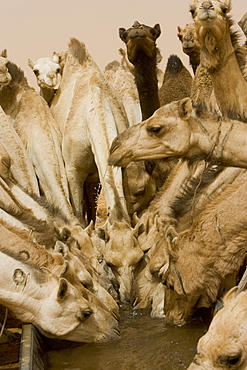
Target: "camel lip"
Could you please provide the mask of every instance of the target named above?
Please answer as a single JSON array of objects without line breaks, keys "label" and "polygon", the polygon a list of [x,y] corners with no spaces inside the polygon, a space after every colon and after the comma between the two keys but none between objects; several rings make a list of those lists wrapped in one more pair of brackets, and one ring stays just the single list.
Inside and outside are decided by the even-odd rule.
[{"label": "camel lip", "polygon": [[130,157],[131,159],[132,150],[128,150],[123,156],[119,154],[116,154],[115,151],[117,148],[115,149],[114,147],[114,150],[110,155],[108,159],[108,165],[112,166],[110,165],[121,167],[125,167],[131,162]]}]

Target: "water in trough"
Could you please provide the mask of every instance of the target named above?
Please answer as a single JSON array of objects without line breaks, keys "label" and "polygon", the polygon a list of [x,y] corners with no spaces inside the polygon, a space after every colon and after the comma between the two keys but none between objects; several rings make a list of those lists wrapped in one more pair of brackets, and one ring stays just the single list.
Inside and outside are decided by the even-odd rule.
[{"label": "water in trough", "polygon": [[156,370],[173,370],[186,369],[190,363],[194,356],[198,339],[206,332],[208,325],[205,321],[198,319],[191,323],[181,327],[176,327],[165,324],[164,319],[152,319],[147,312],[139,312],[134,311],[128,306],[120,308],[120,339],[106,343],[98,344],[86,344],[80,345],[70,344],[61,348],[50,349],[47,354],[48,364],[48,370]]}]

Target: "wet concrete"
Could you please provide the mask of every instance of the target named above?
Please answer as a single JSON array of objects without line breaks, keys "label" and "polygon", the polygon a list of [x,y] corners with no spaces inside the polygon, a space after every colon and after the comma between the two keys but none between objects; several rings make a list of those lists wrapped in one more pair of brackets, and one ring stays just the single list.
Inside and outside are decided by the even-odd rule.
[{"label": "wet concrete", "polygon": [[47,354],[49,370],[120,370],[173,370],[186,369],[190,363],[194,356],[198,339],[206,332],[208,324],[199,319],[191,323],[181,327],[176,327],[165,324],[164,319],[152,319],[147,312],[135,312],[129,307],[122,307],[120,311],[121,315],[120,324],[121,335],[120,339],[108,343],[76,345],[71,343],[66,348],[49,350]]}]

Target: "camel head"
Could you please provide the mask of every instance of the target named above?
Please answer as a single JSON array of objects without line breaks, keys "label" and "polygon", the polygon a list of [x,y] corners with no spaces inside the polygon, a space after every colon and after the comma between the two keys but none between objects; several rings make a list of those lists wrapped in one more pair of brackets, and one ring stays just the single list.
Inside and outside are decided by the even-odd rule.
[{"label": "camel head", "polygon": [[197,67],[200,63],[200,58],[201,46],[199,42],[195,31],[195,27],[194,24],[187,24],[185,28],[180,28],[182,27],[178,26],[178,33],[177,35],[181,43],[183,52],[190,57],[190,64],[192,65],[194,73],[195,73]]},{"label": "camel head", "polygon": [[197,353],[188,369],[191,370],[196,370],[231,369],[247,369],[246,337],[247,314],[246,305],[247,292],[245,290],[238,293],[238,287],[233,287],[225,296],[223,299],[223,307],[214,317],[205,335],[201,337],[197,345]]},{"label": "camel head", "polygon": [[129,128],[115,138],[110,149],[110,155],[108,163],[110,165],[125,167],[132,161],[147,160],[171,157],[191,156],[193,150],[190,146],[192,138],[191,135],[191,118],[193,114],[193,109],[191,101],[188,97],[180,101],[173,102],[158,109],[155,112],[151,117],[144,121]]},{"label": "camel head", "polygon": [[134,65],[145,62],[145,58],[152,60],[156,63],[157,59],[157,55],[156,39],[160,36],[161,32],[160,25],[156,24],[154,27],[150,27],[135,21],[132,27],[128,29],[122,28],[119,29],[119,35],[122,41],[126,44],[127,50],[127,54],[130,62]]},{"label": "camel head", "polygon": [[57,89],[60,81],[61,75],[60,76],[61,68],[59,64],[59,58],[58,54],[54,53],[52,58],[40,58],[35,62],[30,59],[28,59],[28,64],[29,66],[33,71],[37,79],[37,83],[40,88],[42,88]]},{"label": "camel head", "polygon": [[4,86],[9,84],[12,79],[11,74],[9,73],[7,64],[8,64],[7,54],[7,50],[5,49],[1,52],[0,57],[0,86]]},{"label": "camel head", "polygon": [[139,226],[133,229],[127,222],[121,221],[122,222],[116,221],[112,222],[108,221],[107,227],[101,230],[101,237],[105,242],[105,248],[104,257],[108,266],[110,266],[114,274],[119,285],[120,300],[123,302],[129,302],[133,283],[134,281],[136,270],[142,259],[144,254],[139,245],[137,238],[139,230]]},{"label": "camel head", "polygon": [[212,48],[216,47],[215,43],[219,40],[224,40],[226,36],[226,32],[228,21],[227,14],[232,10],[231,0],[202,0],[200,1],[196,0],[192,0],[190,7],[190,12],[194,21],[195,25],[195,29],[200,43],[204,40],[210,30],[210,34],[206,37],[210,38],[207,43],[210,43]]}]

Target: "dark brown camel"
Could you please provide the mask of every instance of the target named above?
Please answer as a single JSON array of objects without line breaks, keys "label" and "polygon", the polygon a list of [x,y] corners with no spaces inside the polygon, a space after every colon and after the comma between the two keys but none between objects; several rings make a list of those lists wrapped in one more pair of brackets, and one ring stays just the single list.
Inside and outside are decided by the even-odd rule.
[{"label": "dark brown camel", "polygon": [[123,42],[126,44],[128,57],[129,61],[135,66],[135,81],[137,86],[142,112],[142,119],[144,120],[150,117],[160,106],[158,94],[158,86],[156,64],[156,54],[157,50],[156,43],[156,39],[160,36],[161,32],[159,24],[157,24],[153,27],[150,27],[135,21],[132,27],[128,29],[122,28],[119,29],[119,35]]}]

